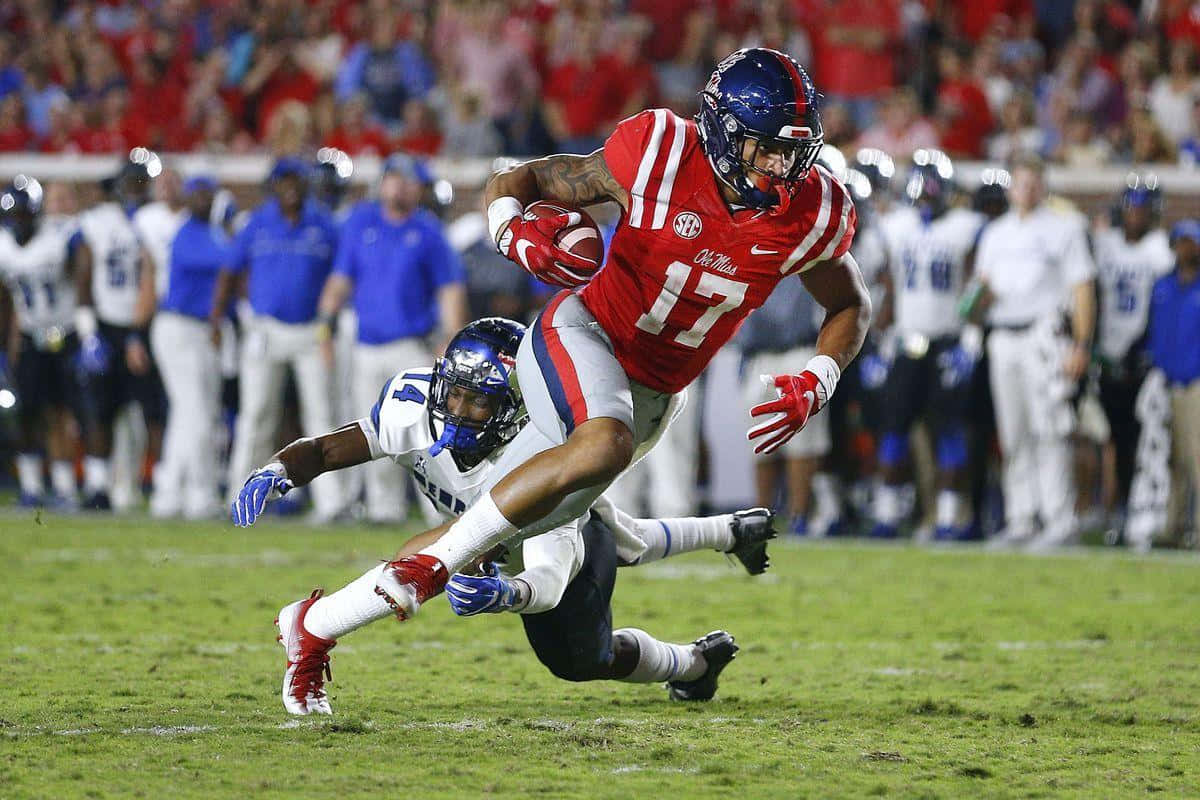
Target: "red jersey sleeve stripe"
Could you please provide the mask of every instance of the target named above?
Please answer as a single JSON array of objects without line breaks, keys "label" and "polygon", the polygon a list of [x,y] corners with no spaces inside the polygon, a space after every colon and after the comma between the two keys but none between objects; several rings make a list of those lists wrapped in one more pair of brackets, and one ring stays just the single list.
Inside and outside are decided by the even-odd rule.
[{"label": "red jersey sleeve stripe", "polygon": [[828,179],[819,167],[814,167],[821,182],[821,202],[816,220],[813,226],[784,262],[780,269],[781,273],[785,274],[791,271],[794,266],[813,246],[823,235],[828,226],[831,214],[832,188]]},{"label": "red jersey sleeve stripe", "polygon": [[846,234],[853,205],[843,187],[835,186],[842,200],[842,206],[836,234],[828,243],[826,247],[814,261],[818,262],[828,260],[833,257]]},{"label": "red jersey sleeve stripe", "polygon": [[670,200],[679,166],[686,137],[686,122],[678,116],[673,116],[673,138],[657,196],[651,229],[659,229],[664,226],[669,209]]},{"label": "red jersey sleeve stripe", "polygon": [[666,127],[666,109],[654,109],[654,123],[648,145],[642,156],[633,186],[630,192],[631,196],[629,219],[629,224],[634,227],[642,227],[645,203],[644,197],[662,142]]},{"label": "red jersey sleeve stripe", "polygon": [[[824,234],[802,260],[801,272],[805,271],[826,258],[824,254],[827,248],[832,252],[841,240],[841,235],[844,231],[845,219],[843,215],[850,208],[846,192],[842,191],[831,179],[830,192],[832,196],[832,213]],[[833,219],[839,220],[839,225],[832,224]]]}]

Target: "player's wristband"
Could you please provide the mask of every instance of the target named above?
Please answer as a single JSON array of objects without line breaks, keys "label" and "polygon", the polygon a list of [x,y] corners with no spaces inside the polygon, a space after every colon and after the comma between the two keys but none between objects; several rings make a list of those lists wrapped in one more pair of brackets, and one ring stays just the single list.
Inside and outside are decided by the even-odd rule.
[{"label": "player's wristband", "polygon": [[141,329],[132,329],[127,335],[125,340],[126,346],[133,344],[140,344],[143,346],[148,346],[145,331]]},{"label": "player's wristband", "polygon": [[75,329],[80,339],[86,339],[96,334],[98,327],[97,319],[93,308],[89,306],[82,306],[75,308],[74,317]]},{"label": "player's wristband", "polygon": [[818,408],[823,407],[832,396],[840,377],[840,368],[835,360],[827,355],[821,354],[812,358],[806,365],[804,369],[814,374],[818,382]]},{"label": "player's wristband", "polygon": [[285,480],[290,480],[286,467],[278,459],[265,465],[256,472],[260,473],[269,471],[277,474]]},{"label": "player's wristband", "polygon": [[519,217],[523,214],[524,208],[520,201],[516,198],[511,196],[502,196],[491,202],[487,208],[488,227],[493,243],[497,243],[502,228],[515,217]]}]

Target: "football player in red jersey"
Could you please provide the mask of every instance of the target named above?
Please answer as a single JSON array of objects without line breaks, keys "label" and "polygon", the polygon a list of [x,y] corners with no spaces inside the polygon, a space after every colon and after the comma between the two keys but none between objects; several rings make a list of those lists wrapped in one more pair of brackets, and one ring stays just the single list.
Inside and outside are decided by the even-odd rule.
[{"label": "football player in red jersey", "polygon": [[[761,453],[779,448],[828,402],[843,369],[857,353],[868,329],[871,301],[849,250],[857,218],[847,189],[815,162],[823,141],[815,86],[793,59],[776,51],[758,48],[738,51],[720,63],[701,94],[701,111],[692,122],[663,109],[648,110],[622,121],[602,149],[588,156],[558,155],[525,163],[493,176],[485,190],[490,228],[501,252],[542,280],[563,286],[522,340],[517,361],[523,398],[531,421],[511,443],[478,500],[453,523],[413,537],[381,573],[374,590],[404,620],[423,602],[441,591],[450,576],[502,541],[535,535],[580,515],[629,464],[652,446],[647,438],[668,411],[670,398],[689,384],[779,281],[795,273],[827,312],[814,358],[794,375],[772,376],[779,398],[751,409],[754,424],[748,435]],[[573,215],[527,219],[522,210],[537,199],[575,207],[611,200],[623,210],[604,268],[579,292],[588,265],[554,243]]]}]

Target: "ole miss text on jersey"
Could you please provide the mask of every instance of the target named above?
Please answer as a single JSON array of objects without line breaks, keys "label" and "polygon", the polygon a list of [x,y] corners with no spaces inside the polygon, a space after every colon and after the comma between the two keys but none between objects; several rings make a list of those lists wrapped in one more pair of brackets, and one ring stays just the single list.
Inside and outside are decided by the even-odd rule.
[{"label": "ole miss text on jersey", "polygon": [[678,392],[694,380],[752,310],[762,305],[778,281],[848,252],[855,232],[856,214],[848,191],[824,168],[816,164],[788,202],[776,210],[730,209],[720,193],[717,178],[704,153],[695,123],[664,109],[652,109],[623,120],[605,144],[603,154],[610,172],[629,194],[629,207],[622,214],[603,268],[581,291],[581,300],[610,337],[616,356],[630,378],[657,391]]}]

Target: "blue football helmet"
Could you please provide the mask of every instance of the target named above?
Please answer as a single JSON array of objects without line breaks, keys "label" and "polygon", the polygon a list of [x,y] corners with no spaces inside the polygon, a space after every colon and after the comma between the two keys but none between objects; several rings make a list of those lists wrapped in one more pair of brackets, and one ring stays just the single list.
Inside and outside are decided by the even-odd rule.
[{"label": "blue football helmet", "polygon": [[[489,317],[470,323],[455,335],[433,370],[427,407],[431,432],[437,439],[428,452],[435,457],[445,448],[463,462],[477,463],[497,448],[511,440],[521,428],[525,414],[514,375],[517,350],[526,328],[521,323],[499,317]],[[479,422],[450,412],[448,403],[451,389],[454,385],[491,398],[496,406],[487,421]]]},{"label": "blue football helmet", "polygon": [[1135,173],[1130,173],[1127,178],[1125,188],[1120,195],[1120,205],[1121,209],[1148,207],[1152,217],[1156,219],[1161,215],[1163,208],[1163,196],[1157,176],[1153,174],[1142,176]]},{"label": "blue football helmet", "polygon": [[37,229],[38,222],[43,210],[43,190],[38,180],[19,173],[0,193],[0,217],[19,243],[23,244],[33,236]]},{"label": "blue football helmet", "polygon": [[[806,178],[820,152],[823,142],[823,131],[819,111],[819,94],[805,70],[789,55],[766,48],[746,48],[734,52],[719,63],[700,95],[700,109],[695,118],[705,153],[718,178],[735,191],[743,203],[754,208],[766,208],[786,202]],[[779,153],[784,169],[782,175],[776,176],[753,165],[760,147]],[[747,155],[744,145],[748,140],[755,144]]]},{"label": "blue football helmet", "polygon": [[957,189],[953,179],[953,166],[948,156],[939,150],[922,148],[915,151],[912,158],[912,165],[904,192],[907,202],[917,208],[923,221],[927,223],[940,216],[949,208],[951,197]]},{"label": "blue football helmet", "polygon": [[972,209],[985,215],[990,219],[994,219],[1007,212],[1009,207],[1008,190],[1011,185],[1011,175],[1006,169],[989,167],[982,170],[980,177],[980,185],[976,190],[972,199]]},{"label": "blue football helmet", "polygon": [[317,152],[315,163],[310,175],[311,189],[313,195],[331,209],[337,209],[349,188],[354,169],[353,161],[349,155],[340,149],[329,147],[322,147]]},{"label": "blue football helmet", "polygon": [[883,150],[876,148],[860,148],[856,153],[855,162],[852,166],[866,177],[870,182],[874,195],[885,195],[890,191],[891,181],[895,174],[895,163],[891,156]]}]

